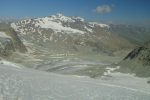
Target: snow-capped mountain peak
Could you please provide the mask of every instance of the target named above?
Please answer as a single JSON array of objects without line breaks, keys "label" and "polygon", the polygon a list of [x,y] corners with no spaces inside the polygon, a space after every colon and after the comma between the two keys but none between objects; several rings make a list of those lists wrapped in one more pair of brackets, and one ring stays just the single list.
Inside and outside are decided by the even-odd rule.
[{"label": "snow-capped mountain peak", "polygon": [[84,18],[80,17],[72,17],[72,19],[75,19],[73,20],[84,22],[86,20]]},{"label": "snow-capped mountain peak", "polygon": [[[45,29],[51,29],[55,32],[54,33],[62,32],[60,33],[77,33],[84,34],[85,32],[81,30],[74,28],[72,28],[68,26],[65,26],[62,24],[67,23],[71,23],[75,22],[75,21],[68,17],[62,16],[58,15],[60,16],[55,15],[53,16],[48,17],[33,19],[26,20],[16,23],[12,23],[11,26],[16,30],[21,32],[22,33],[29,33],[26,31],[30,30],[31,33],[31,31],[34,32],[41,29],[38,28]],[[27,27],[31,25],[34,27]]]},{"label": "snow-capped mountain peak", "polygon": [[57,15],[52,15],[48,17],[39,18],[33,19],[23,20],[16,23],[12,23],[11,25],[15,30],[25,34],[29,32],[31,33],[32,32],[36,32],[41,33],[41,29],[50,29],[55,33],[65,33],[69,34],[76,33],[83,34],[88,33],[92,33],[94,32],[93,28],[96,26],[100,28],[109,28],[109,25],[97,23],[89,22],[90,23],[86,22],[85,23],[85,19],[80,17],[69,17],[65,16],[62,14],[55,14]]},{"label": "snow-capped mountain peak", "polygon": [[109,25],[96,22],[90,22],[90,24],[92,27],[97,26],[99,26],[103,28],[106,27],[107,28],[111,27]]},{"label": "snow-capped mountain peak", "polygon": [[84,34],[84,32],[80,30],[65,26],[63,26],[63,22],[74,22],[70,20],[72,19],[70,17],[70,19],[64,16],[58,17],[54,16],[51,18],[48,17],[35,19],[37,22],[35,24],[36,27],[40,27],[44,29],[51,29],[56,33],[60,32],[73,33],[79,33]]},{"label": "snow-capped mountain peak", "polygon": [[64,14],[58,13],[58,14],[49,16],[49,19],[52,20],[58,20],[64,22],[74,22],[76,21],[71,18],[63,15]]}]

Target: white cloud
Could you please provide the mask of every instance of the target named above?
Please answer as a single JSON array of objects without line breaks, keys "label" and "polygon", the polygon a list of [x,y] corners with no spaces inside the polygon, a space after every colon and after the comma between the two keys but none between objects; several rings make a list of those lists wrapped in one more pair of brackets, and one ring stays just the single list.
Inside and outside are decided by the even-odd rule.
[{"label": "white cloud", "polygon": [[108,13],[112,12],[113,8],[112,6],[108,5],[100,5],[102,6],[97,6],[95,10],[94,11],[94,12],[102,14],[107,13]]}]

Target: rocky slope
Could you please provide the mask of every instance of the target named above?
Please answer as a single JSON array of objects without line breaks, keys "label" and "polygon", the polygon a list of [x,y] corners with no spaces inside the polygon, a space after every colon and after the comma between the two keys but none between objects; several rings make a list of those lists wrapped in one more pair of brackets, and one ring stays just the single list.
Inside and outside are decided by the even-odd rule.
[{"label": "rocky slope", "polygon": [[17,34],[9,25],[9,24],[4,23],[0,23],[0,55],[3,56],[7,56],[14,52],[14,51],[18,51],[24,53],[28,50],[26,48],[20,39]]},{"label": "rocky slope", "polygon": [[122,67],[121,69],[127,69],[123,71],[125,71],[134,73],[138,76],[145,77],[149,77],[150,75],[150,41],[149,41],[144,44],[146,45],[141,46],[136,48],[128,54],[120,64]]},{"label": "rocky slope", "polygon": [[136,48],[125,57],[124,60],[129,60],[127,59],[133,60],[137,60],[138,62],[136,63],[141,63],[143,65],[150,65],[150,48],[143,46],[139,47]]}]

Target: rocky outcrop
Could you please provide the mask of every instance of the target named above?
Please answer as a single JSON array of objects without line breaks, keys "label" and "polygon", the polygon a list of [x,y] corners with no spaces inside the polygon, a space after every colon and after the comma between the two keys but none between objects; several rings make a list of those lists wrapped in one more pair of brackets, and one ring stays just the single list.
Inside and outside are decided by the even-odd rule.
[{"label": "rocky outcrop", "polygon": [[17,51],[24,53],[28,50],[26,48],[20,39],[19,38],[17,34],[13,29],[9,27],[9,24],[4,23],[0,23],[0,56],[8,56],[14,52]]},{"label": "rocky outcrop", "polygon": [[3,56],[7,56],[11,54],[11,53],[15,51],[15,50],[12,40],[9,38],[0,38],[0,55]]},{"label": "rocky outcrop", "polygon": [[135,49],[128,54],[128,55],[118,64],[122,67],[119,69],[121,72],[134,73],[138,76],[143,77],[150,77],[150,41],[146,43],[144,43],[146,44],[140,47],[135,48]]},{"label": "rocky outcrop", "polygon": [[127,59],[132,60],[137,60],[138,62],[136,63],[140,63],[144,65],[150,65],[150,42],[149,42],[145,43],[145,45],[140,47],[138,47],[136,48],[128,54],[124,59],[125,60],[129,60]]},{"label": "rocky outcrop", "polygon": [[137,48],[136,48],[127,55],[123,60],[124,60],[131,59],[129,60],[135,59],[139,54],[140,56],[140,52],[146,48],[142,47],[139,47]]}]

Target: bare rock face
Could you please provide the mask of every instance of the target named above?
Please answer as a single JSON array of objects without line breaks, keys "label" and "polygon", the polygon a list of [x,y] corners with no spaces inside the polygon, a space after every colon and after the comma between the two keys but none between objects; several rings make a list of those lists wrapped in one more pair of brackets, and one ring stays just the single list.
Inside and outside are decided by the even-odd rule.
[{"label": "bare rock face", "polygon": [[2,38],[4,39],[0,38],[0,44],[1,42],[0,47],[0,55],[3,56],[7,56],[11,54],[11,53],[15,51],[15,49],[13,43],[11,39],[6,39]]},{"label": "bare rock face", "polygon": [[145,49],[144,47],[139,47],[137,48],[136,48],[127,55],[124,59],[124,60],[129,59],[131,60],[134,59],[139,55],[141,54],[139,53]]},{"label": "bare rock face", "polygon": [[144,77],[150,77],[150,44],[149,46],[150,42],[150,41],[148,42],[146,42],[145,45],[138,47],[133,50],[119,63],[121,67],[119,70],[123,72],[131,73],[135,73],[137,76]]},{"label": "bare rock face", "polygon": [[127,55],[124,59],[125,60],[130,59],[131,60],[135,60],[135,58],[138,62],[143,64],[144,65],[150,65],[150,42],[146,42],[144,46],[138,47],[136,48]]},{"label": "bare rock face", "polygon": [[4,23],[0,23],[0,56],[8,56],[14,52],[17,51],[24,53],[27,51],[27,50],[23,43],[22,42],[19,38],[17,34],[13,29],[9,27],[9,25]]}]

